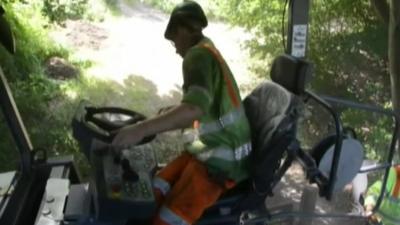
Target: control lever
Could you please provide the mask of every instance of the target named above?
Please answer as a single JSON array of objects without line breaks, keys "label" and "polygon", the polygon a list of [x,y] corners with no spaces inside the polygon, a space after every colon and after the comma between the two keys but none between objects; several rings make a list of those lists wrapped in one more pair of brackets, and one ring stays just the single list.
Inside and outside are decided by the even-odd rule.
[{"label": "control lever", "polygon": [[131,168],[130,163],[128,159],[124,158],[121,162],[121,166],[123,170],[123,172],[122,176],[124,180],[127,180],[133,182],[137,182],[139,179],[139,177],[137,173]]},{"label": "control lever", "polygon": [[121,156],[118,154],[113,154],[113,160],[114,164],[118,165],[121,164]]},{"label": "control lever", "polygon": [[121,154],[119,154],[114,151],[112,151],[113,157],[113,163],[116,165],[120,165],[122,169],[122,178],[125,180],[132,182],[137,182],[139,179],[139,177],[137,173],[131,168],[129,160],[125,158],[121,158]]}]

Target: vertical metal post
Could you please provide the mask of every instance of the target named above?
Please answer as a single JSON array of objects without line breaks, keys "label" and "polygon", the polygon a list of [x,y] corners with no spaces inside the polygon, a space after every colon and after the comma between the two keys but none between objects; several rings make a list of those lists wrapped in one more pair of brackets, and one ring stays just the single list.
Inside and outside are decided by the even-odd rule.
[{"label": "vertical metal post", "polygon": [[31,169],[32,161],[32,150],[33,148],[28,135],[17,108],[13,98],[9,87],[6,79],[0,67],[0,105],[13,137],[21,156],[21,168],[23,174],[29,174]]},{"label": "vertical metal post", "polygon": [[290,0],[289,5],[288,29],[287,46],[287,51],[286,53],[299,58],[303,58],[306,56],[307,44],[308,31],[309,5],[310,0]]},{"label": "vertical metal post", "polygon": [[[305,213],[311,213],[311,214],[315,212],[315,210],[318,194],[318,188],[315,186],[305,186],[303,190],[299,207],[300,211],[304,212]],[[311,217],[309,218],[305,218],[298,221],[297,225],[312,225],[313,223],[313,218]]]}]

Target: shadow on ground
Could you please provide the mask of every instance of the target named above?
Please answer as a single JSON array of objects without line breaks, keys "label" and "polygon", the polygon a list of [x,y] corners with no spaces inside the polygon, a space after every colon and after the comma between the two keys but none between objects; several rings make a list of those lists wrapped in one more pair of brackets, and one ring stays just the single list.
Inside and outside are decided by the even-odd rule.
[{"label": "shadow on ground", "polygon": [[72,102],[76,103],[83,99],[86,99],[96,105],[103,106],[114,106],[126,108],[140,112],[148,116],[157,112],[159,108],[179,103],[182,95],[178,87],[167,94],[161,96],[157,94],[158,92],[156,84],[140,75],[129,75],[121,83],[111,80],[105,80],[93,78],[86,78],[76,81],[75,85],[76,87],[76,97]]},{"label": "shadow on ground", "polygon": [[352,199],[352,194],[348,191],[341,191],[334,194],[331,201],[328,201],[324,198],[318,197],[318,187],[309,184],[308,180],[306,180],[304,171],[299,163],[293,163],[282,179],[274,189],[274,196],[266,199],[266,204],[267,208],[276,212],[289,213],[290,215],[293,211],[293,217],[282,218],[279,222],[272,224],[278,224],[299,225],[303,224],[322,225],[362,225],[366,224],[365,219],[360,219],[341,217],[318,217],[311,218],[302,213],[305,209],[301,207],[307,204],[307,199],[303,200],[303,192],[307,191],[307,197],[317,196],[315,210],[314,212],[323,215],[333,214],[340,215],[344,215],[347,213],[355,213],[354,203]]}]

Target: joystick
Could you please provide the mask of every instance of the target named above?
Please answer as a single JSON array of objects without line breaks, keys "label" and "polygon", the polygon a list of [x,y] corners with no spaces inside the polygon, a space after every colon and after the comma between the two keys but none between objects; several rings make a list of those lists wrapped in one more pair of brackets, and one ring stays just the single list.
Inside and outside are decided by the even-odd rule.
[{"label": "joystick", "polygon": [[121,162],[121,165],[123,172],[122,176],[124,180],[126,180],[132,182],[137,182],[139,179],[139,177],[137,173],[131,168],[130,163],[128,159],[124,158]]}]

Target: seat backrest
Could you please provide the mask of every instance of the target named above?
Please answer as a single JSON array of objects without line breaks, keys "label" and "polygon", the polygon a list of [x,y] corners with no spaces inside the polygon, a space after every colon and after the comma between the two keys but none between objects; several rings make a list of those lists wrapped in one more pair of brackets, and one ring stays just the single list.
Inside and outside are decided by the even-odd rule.
[{"label": "seat backrest", "polygon": [[278,84],[267,81],[258,86],[252,93],[245,98],[244,103],[246,114],[249,119],[251,129],[252,143],[251,166],[250,168],[252,185],[256,192],[263,193],[272,194],[273,182],[276,178],[275,173],[279,167],[281,161],[284,157],[286,149],[291,142],[296,139],[296,132],[295,128],[297,122],[298,114],[296,97]]},{"label": "seat backrest", "polygon": [[267,81],[262,83],[245,98],[244,103],[245,110],[249,120],[252,133],[252,143],[253,147],[251,168],[251,178],[253,186],[256,192],[261,192],[267,195],[272,195],[273,186],[279,181],[282,175],[281,162],[285,157],[285,151],[294,143],[298,143],[296,137],[296,127],[297,121],[301,113],[302,105],[297,95],[302,95],[305,91],[305,86],[309,79],[312,67],[306,61],[295,58],[289,55],[281,55],[274,60],[271,70],[271,78],[273,82]]},{"label": "seat backrest", "polygon": [[281,86],[273,82],[265,81],[250,93],[244,100],[244,105],[247,117],[248,117],[251,128],[252,138],[252,145],[254,153],[258,155],[260,150],[265,148],[269,143],[276,129],[285,116],[291,102],[293,96]]}]

